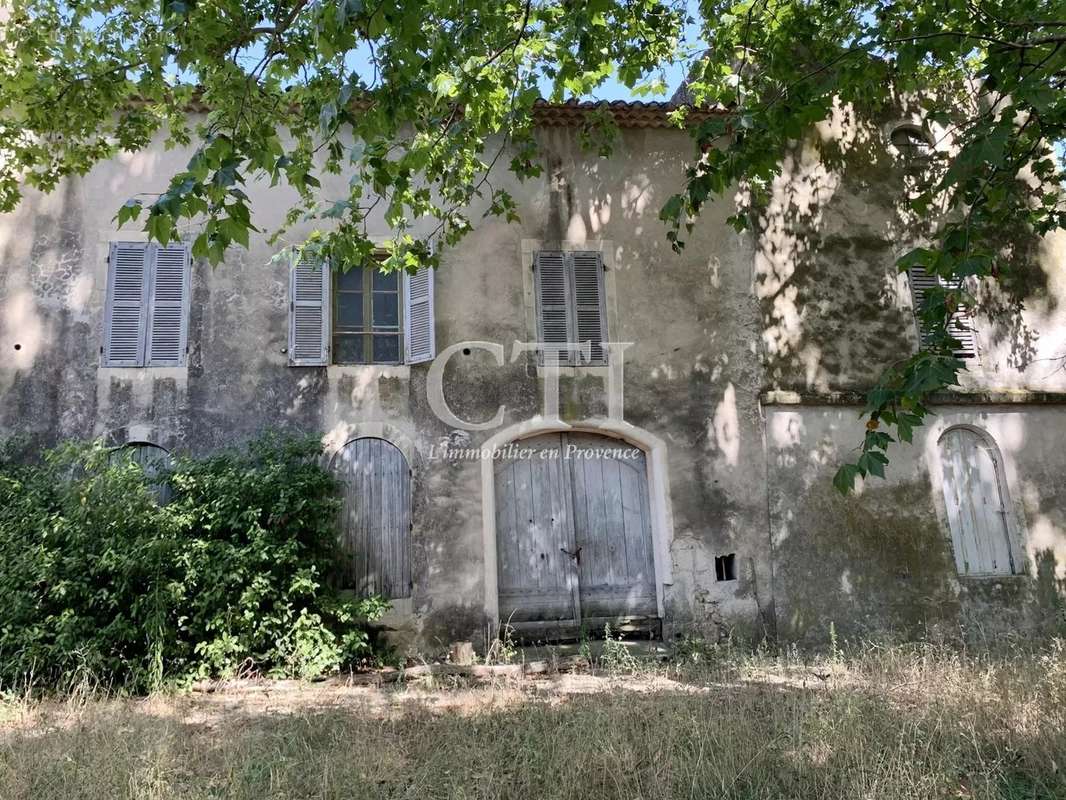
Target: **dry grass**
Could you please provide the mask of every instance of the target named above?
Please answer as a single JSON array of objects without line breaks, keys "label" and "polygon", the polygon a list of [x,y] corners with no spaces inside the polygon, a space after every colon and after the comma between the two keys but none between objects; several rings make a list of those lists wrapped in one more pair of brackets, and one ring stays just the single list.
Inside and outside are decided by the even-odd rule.
[{"label": "dry grass", "polygon": [[643,665],[636,674],[601,673],[555,676],[508,685],[375,688],[277,685],[252,691],[126,699],[77,697],[61,701],[9,700],[0,711],[0,799],[149,798],[576,798],[974,798],[1066,798],[1066,654],[1060,642],[1034,654],[970,655],[930,646],[873,648],[808,663],[797,653],[769,656],[690,647],[670,665]]}]

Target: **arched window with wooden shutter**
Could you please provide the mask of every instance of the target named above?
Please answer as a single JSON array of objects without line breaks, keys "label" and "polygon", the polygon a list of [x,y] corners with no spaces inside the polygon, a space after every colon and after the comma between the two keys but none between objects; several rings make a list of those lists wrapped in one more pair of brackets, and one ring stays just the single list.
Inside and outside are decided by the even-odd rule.
[{"label": "arched window with wooden shutter", "polygon": [[412,580],[410,549],[411,515],[411,473],[404,454],[391,443],[379,438],[366,437],[349,441],[333,459],[333,471],[342,485],[343,497],[340,525],[340,540],[346,556],[341,567],[342,585],[362,596],[378,595],[388,599],[405,598],[411,596]]},{"label": "arched window with wooden shutter", "polygon": [[165,475],[172,468],[172,460],[169,450],[149,442],[130,442],[110,452],[109,462],[114,465],[132,462],[140,467],[148,481],[148,489],[156,498],[159,505],[167,505],[173,494],[173,490]]},{"label": "arched window with wooden shutter", "polygon": [[943,472],[942,487],[958,573],[963,576],[1012,575],[1020,571],[1016,565],[1010,525],[1010,510],[1000,454],[994,444],[977,431],[964,427],[954,427],[946,431],[938,441]]}]

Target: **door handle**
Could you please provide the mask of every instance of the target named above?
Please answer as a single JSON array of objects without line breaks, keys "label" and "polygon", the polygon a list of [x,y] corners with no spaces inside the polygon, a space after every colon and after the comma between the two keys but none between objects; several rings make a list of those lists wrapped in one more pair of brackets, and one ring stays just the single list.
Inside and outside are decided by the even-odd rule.
[{"label": "door handle", "polygon": [[574,551],[570,551],[564,548],[560,548],[560,551],[568,556],[580,566],[580,555],[582,550],[582,546],[578,546]]}]

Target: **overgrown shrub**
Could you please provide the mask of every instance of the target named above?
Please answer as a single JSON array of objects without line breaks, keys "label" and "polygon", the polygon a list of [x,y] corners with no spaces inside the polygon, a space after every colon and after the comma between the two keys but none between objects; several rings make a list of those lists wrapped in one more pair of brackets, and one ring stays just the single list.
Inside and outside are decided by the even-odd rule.
[{"label": "overgrown shrub", "polygon": [[338,554],[336,538],[337,493],[334,478],[319,464],[320,448],[315,440],[267,435],[244,448],[202,459],[178,458],[169,471],[151,481],[167,480],[172,489],[170,502],[160,507],[140,466],[99,445],[66,445],[48,453],[40,465],[0,464],[0,683],[5,687],[31,685],[63,688],[86,677],[139,692],[169,681],[247,673],[312,678],[373,655],[368,623],[384,612],[384,602],[349,598],[330,585],[329,576]]}]

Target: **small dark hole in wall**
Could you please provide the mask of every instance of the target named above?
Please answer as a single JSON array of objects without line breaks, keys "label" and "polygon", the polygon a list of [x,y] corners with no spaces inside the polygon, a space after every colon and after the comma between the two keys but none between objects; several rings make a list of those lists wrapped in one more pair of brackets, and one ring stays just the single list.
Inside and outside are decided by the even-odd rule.
[{"label": "small dark hole in wall", "polygon": [[463,355],[467,356],[471,354],[471,349],[469,348],[463,348],[464,349],[462,351]]},{"label": "small dark hole in wall", "polygon": [[16,343],[15,345],[14,343],[14,349],[17,351],[21,350],[21,346],[22,347],[20,343]]},{"label": "small dark hole in wall", "polygon": [[716,580],[719,582],[736,580],[736,558],[735,554],[728,554],[715,557],[715,564]]}]

